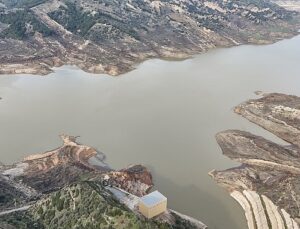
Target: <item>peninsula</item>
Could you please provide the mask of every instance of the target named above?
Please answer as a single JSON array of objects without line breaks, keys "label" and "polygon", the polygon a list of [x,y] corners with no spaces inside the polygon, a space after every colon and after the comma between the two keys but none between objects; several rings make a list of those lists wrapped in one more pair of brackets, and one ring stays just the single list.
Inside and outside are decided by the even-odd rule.
[{"label": "peninsula", "polygon": [[[0,164],[0,228],[36,229],[51,228],[89,228],[151,228],[156,229],[186,228],[205,229],[205,225],[199,221],[170,209],[154,218],[150,219],[145,218],[137,209],[139,198],[148,193],[153,186],[152,177],[148,169],[141,165],[132,165],[127,168],[116,171],[104,162],[105,155],[88,146],[77,144],[76,137],[61,135],[64,145],[54,150],[28,156],[20,162],[13,165],[6,165]],[[104,181],[109,180],[109,187]]]},{"label": "peninsula", "polygon": [[234,130],[228,130],[217,134],[216,139],[224,154],[231,159],[241,163],[241,166],[223,171],[213,171],[209,173],[218,183],[230,192],[231,196],[237,200],[244,209],[248,223],[249,229],[283,228],[290,229],[298,229],[300,221],[300,186],[299,182],[300,168],[300,98],[296,96],[275,93],[271,94],[266,94],[261,98],[245,102],[235,108],[235,112],[241,115],[250,121],[260,126],[289,143],[286,145],[281,145],[270,141],[264,138],[244,131]]}]

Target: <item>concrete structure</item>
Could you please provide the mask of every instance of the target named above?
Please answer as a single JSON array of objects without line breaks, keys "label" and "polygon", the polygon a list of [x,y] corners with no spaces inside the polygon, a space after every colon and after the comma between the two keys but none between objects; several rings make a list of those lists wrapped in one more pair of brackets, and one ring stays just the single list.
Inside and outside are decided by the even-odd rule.
[{"label": "concrete structure", "polygon": [[167,198],[157,191],[155,191],[151,193],[140,198],[138,205],[140,213],[142,213],[145,217],[149,219],[154,217],[160,214],[165,212],[167,209]]}]

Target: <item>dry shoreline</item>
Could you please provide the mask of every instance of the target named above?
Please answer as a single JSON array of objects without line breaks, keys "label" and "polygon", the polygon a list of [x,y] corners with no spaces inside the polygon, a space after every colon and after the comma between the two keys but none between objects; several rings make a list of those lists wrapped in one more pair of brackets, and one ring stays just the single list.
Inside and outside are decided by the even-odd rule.
[{"label": "dry shoreline", "polygon": [[[186,1],[173,0],[156,4],[152,1],[146,1],[142,3],[133,3],[128,0],[127,4],[119,0],[114,0],[112,5],[99,5],[95,1],[89,0],[82,2],[74,2],[70,6],[75,12],[70,12],[68,0],[50,0],[43,3],[33,6],[28,9],[22,8],[30,17],[43,24],[48,31],[53,31],[49,35],[36,27],[21,36],[5,36],[0,39],[0,74],[22,74],[45,75],[53,72],[53,67],[58,67],[64,65],[75,65],[84,71],[90,73],[117,76],[133,70],[141,63],[149,59],[157,58],[177,61],[192,57],[212,49],[230,47],[248,44],[258,45],[275,43],[280,40],[290,38],[299,34],[300,22],[300,14],[280,7],[275,4],[267,2],[253,6],[242,2],[218,1],[213,5],[201,2],[194,2],[192,6]],[[96,8],[102,16],[84,17],[93,26],[83,33],[79,32],[82,26],[78,21],[78,27],[68,26],[68,18],[77,15],[82,15],[83,11],[92,12]],[[9,18],[13,18],[15,8],[6,7],[1,15],[9,15]],[[14,21],[7,21],[7,25],[11,24]],[[60,19],[57,15],[65,15]],[[104,21],[102,15],[106,15]]]},{"label": "dry shoreline", "polygon": [[233,44],[225,46],[225,45],[221,46],[217,46],[203,51],[187,53],[185,52],[180,53],[176,53],[176,55],[162,56],[158,56],[146,57],[128,67],[129,70],[120,71],[116,73],[112,73],[109,71],[90,71],[83,66],[79,66],[74,63],[65,62],[65,63],[61,62],[57,62],[53,61],[54,65],[50,66],[44,64],[36,63],[14,64],[7,65],[3,64],[0,64],[0,78],[2,74],[3,75],[25,75],[42,76],[46,76],[54,72],[55,72],[54,68],[58,68],[67,65],[76,66],[81,70],[87,73],[96,74],[94,75],[102,74],[106,74],[110,76],[121,76],[138,68],[138,66],[147,61],[155,59],[175,62],[182,61],[195,58],[195,56],[201,55],[217,49],[224,49],[250,45],[257,46],[266,45],[270,45],[286,40],[292,39],[300,35],[300,29],[296,34],[296,32],[288,36],[274,40],[271,40],[267,42],[260,42],[240,44],[235,45]]},{"label": "dry shoreline", "polygon": [[[259,136],[244,131],[236,130],[228,130],[221,132],[216,135],[216,139],[224,155],[241,164],[241,166],[236,167],[222,171],[213,170],[209,174],[215,181],[227,190],[230,194],[242,207],[245,211],[249,229],[284,228],[295,229],[299,229],[300,219],[299,210],[300,194],[299,196],[300,152],[300,126],[299,117],[300,111],[299,107],[300,101],[300,97],[276,93],[263,94],[261,98],[249,100],[237,106],[234,111],[236,113],[280,138],[291,144],[287,145],[278,144]],[[282,227],[283,224],[287,226]]]}]

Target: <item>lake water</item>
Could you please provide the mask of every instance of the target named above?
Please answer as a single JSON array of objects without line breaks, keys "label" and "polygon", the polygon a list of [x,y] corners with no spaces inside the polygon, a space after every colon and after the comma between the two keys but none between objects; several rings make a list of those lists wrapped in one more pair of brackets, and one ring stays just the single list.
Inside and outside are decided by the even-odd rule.
[{"label": "lake water", "polygon": [[80,135],[80,142],[94,147],[107,155],[107,162],[114,168],[122,168],[133,163],[143,163],[151,169],[157,189],[167,196],[171,208],[201,220],[212,229],[242,229],[246,227],[243,211],[235,201],[206,174],[213,169],[224,169],[237,165],[223,156],[213,136],[219,131],[230,129],[246,130],[276,140],[274,136],[259,128],[233,113],[232,107],[250,98],[255,98],[254,91],[261,90],[265,92],[283,92],[300,96],[300,36],[268,46],[243,46],[226,49],[217,49],[190,59],[176,62],[159,60],[150,60],[143,63],[135,70],[120,77],[115,78],[104,75],[89,74],[70,66],[59,68],[52,74],[45,77],[28,76],[0,76],[0,83],[0,126],[0,161],[11,164],[29,154],[56,148],[61,144],[58,134]]}]

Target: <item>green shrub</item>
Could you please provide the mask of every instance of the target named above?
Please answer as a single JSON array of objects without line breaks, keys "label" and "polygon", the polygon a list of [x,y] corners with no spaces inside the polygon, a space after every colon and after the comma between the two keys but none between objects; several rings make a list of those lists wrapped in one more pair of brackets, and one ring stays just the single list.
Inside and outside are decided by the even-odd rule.
[{"label": "green shrub", "polygon": [[[52,30],[50,29],[36,18],[30,11],[25,9],[26,10],[19,10],[15,12],[11,12],[7,14],[0,14],[0,22],[7,24],[9,24],[9,27],[5,29],[5,30],[1,32],[0,37],[3,37],[17,39],[23,39],[34,34],[35,31],[39,32],[43,35],[45,36],[49,36],[54,34]],[[27,25],[31,25],[32,27],[32,31],[27,31],[26,26]]]}]

